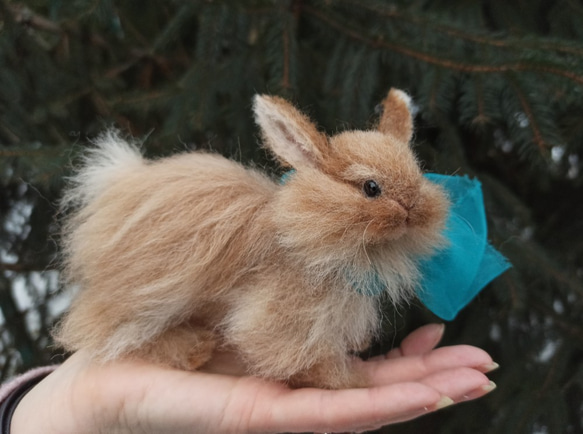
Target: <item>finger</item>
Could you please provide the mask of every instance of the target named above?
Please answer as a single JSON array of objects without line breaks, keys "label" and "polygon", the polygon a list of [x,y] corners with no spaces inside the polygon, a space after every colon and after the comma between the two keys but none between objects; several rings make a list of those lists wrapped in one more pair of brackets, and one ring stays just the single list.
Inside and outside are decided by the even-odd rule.
[{"label": "finger", "polygon": [[482,373],[470,368],[457,368],[452,370],[443,371],[430,375],[420,381],[422,383],[436,390],[443,395],[449,396],[455,401],[465,401],[478,398],[495,389],[495,384],[492,382]]},{"label": "finger", "polygon": [[166,387],[153,387],[159,393],[147,393],[139,402],[139,412],[148,419],[147,425],[155,432],[164,432],[170,427],[177,432],[186,432],[186,427],[202,427],[201,432],[250,432],[330,432],[363,431],[410,419],[453,404],[453,400],[441,396],[439,392],[427,385],[419,383],[407,383],[367,389],[326,390],[310,388],[291,390],[282,385],[248,377],[238,378],[209,374],[176,374],[172,382],[164,381]]},{"label": "finger", "polygon": [[[395,385],[366,389],[353,389],[334,391],[311,389],[298,389],[282,396],[276,400],[272,400],[272,404],[268,409],[268,418],[263,414],[257,414],[257,423],[249,426],[259,430],[271,431],[304,432],[329,432],[360,431],[366,429],[372,429],[421,415],[453,403],[449,398],[443,398],[434,388],[418,383],[404,383]],[[261,420],[265,420],[262,425]]]},{"label": "finger", "polygon": [[373,431],[385,426],[409,421],[430,413],[452,405],[457,404],[450,397],[442,397],[438,403],[431,407],[426,407],[422,409],[418,409],[409,413],[404,413],[398,417],[380,423],[369,424],[365,426],[354,428],[352,432],[359,433]]},{"label": "finger", "polygon": [[488,372],[489,367],[496,365],[492,360],[488,353],[476,347],[464,345],[458,345],[439,348],[422,355],[404,357],[385,360],[371,360],[359,363],[359,367],[363,370],[373,384],[389,384],[406,381],[414,381],[440,371],[461,367],[475,368],[481,372]]},{"label": "finger", "polygon": [[389,351],[386,355],[382,355],[370,358],[369,360],[380,360],[390,358],[396,358],[405,356],[418,355],[428,352],[437,346],[443,335],[445,328],[445,324],[429,324],[416,329],[404,338],[400,346]]},{"label": "finger", "polygon": [[406,356],[419,355],[430,351],[436,347],[443,336],[445,328],[445,324],[428,324],[417,329],[403,339],[399,347],[392,350],[384,357],[387,358],[392,358]]}]

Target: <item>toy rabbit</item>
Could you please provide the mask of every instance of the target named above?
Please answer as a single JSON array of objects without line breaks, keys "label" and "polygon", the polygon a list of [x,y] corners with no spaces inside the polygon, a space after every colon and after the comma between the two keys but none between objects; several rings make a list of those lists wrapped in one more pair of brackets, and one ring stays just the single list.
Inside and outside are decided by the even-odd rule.
[{"label": "toy rabbit", "polygon": [[67,279],[81,288],[56,332],[56,340],[68,350],[87,349],[99,361],[131,357],[193,371],[206,363],[217,348],[234,350],[250,374],[284,382],[293,387],[312,386],[328,388],[364,387],[366,382],[353,368],[354,352],[365,348],[380,328],[379,296],[367,294],[366,285],[372,277],[385,287],[384,294],[395,304],[412,297],[418,277],[417,259],[431,254],[440,245],[449,202],[442,188],[424,178],[409,144],[413,133],[408,95],[393,88],[383,102],[383,113],[375,131],[349,131],[328,137],[292,105],[277,96],[255,96],[253,109],[266,146],[283,166],[295,169],[283,184],[260,172],[213,153],[192,152],[152,161],[143,158],[137,148],[112,132],[104,134],[88,153],[64,198],[64,205],[74,209],[64,227],[64,248]]}]

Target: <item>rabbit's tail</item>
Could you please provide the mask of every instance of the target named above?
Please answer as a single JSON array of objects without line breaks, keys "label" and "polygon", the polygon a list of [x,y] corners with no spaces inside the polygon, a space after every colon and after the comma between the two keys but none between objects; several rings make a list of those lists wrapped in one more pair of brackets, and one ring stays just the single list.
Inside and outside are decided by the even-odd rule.
[{"label": "rabbit's tail", "polygon": [[68,178],[68,186],[61,201],[61,209],[81,208],[92,202],[112,184],[123,178],[125,174],[144,164],[144,160],[139,149],[135,143],[131,143],[121,138],[118,131],[112,129],[101,134],[93,142],[94,146],[87,150],[82,157],[80,167],[74,175]]}]

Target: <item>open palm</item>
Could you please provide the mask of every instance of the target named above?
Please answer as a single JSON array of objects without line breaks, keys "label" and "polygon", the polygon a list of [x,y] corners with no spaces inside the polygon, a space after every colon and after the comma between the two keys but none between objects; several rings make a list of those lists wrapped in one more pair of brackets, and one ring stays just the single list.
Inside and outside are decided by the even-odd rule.
[{"label": "open palm", "polygon": [[26,395],[16,411],[12,425],[13,434],[32,432],[63,433],[248,433],[365,431],[414,418],[454,403],[480,397],[495,387],[484,374],[497,366],[487,353],[477,348],[463,345],[434,349],[443,334],[443,326],[429,325],[416,330],[405,339],[401,345],[385,356],[359,362],[355,365],[370,377],[371,387],[336,391],[311,388],[289,389],[284,385],[252,377],[223,374],[230,370],[220,362],[209,366],[206,372],[185,372],[131,360],[96,366],[83,352],[78,352]]}]

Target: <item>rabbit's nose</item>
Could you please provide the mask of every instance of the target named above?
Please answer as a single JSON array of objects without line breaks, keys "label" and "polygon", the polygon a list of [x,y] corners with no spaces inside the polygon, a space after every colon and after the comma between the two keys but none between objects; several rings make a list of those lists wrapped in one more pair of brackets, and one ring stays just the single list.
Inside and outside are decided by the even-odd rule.
[{"label": "rabbit's nose", "polygon": [[415,200],[408,201],[404,201],[401,199],[395,199],[395,200],[404,210],[408,212],[412,210],[415,206],[417,202],[417,198],[413,199]]},{"label": "rabbit's nose", "polygon": [[421,183],[419,179],[415,177],[415,179],[403,182],[397,183],[393,186],[392,191],[389,192],[390,198],[399,204],[402,208],[408,212],[412,210],[418,203],[421,192]]},{"label": "rabbit's nose", "polygon": [[408,212],[412,210],[417,205],[419,198],[420,193],[418,187],[412,187],[399,194],[395,195],[392,199],[399,204],[402,208]]},{"label": "rabbit's nose", "polygon": [[392,202],[392,207],[391,214],[389,219],[393,226],[399,226],[407,222],[409,217],[409,210],[407,205],[403,203],[399,200],[393,199]]}]

